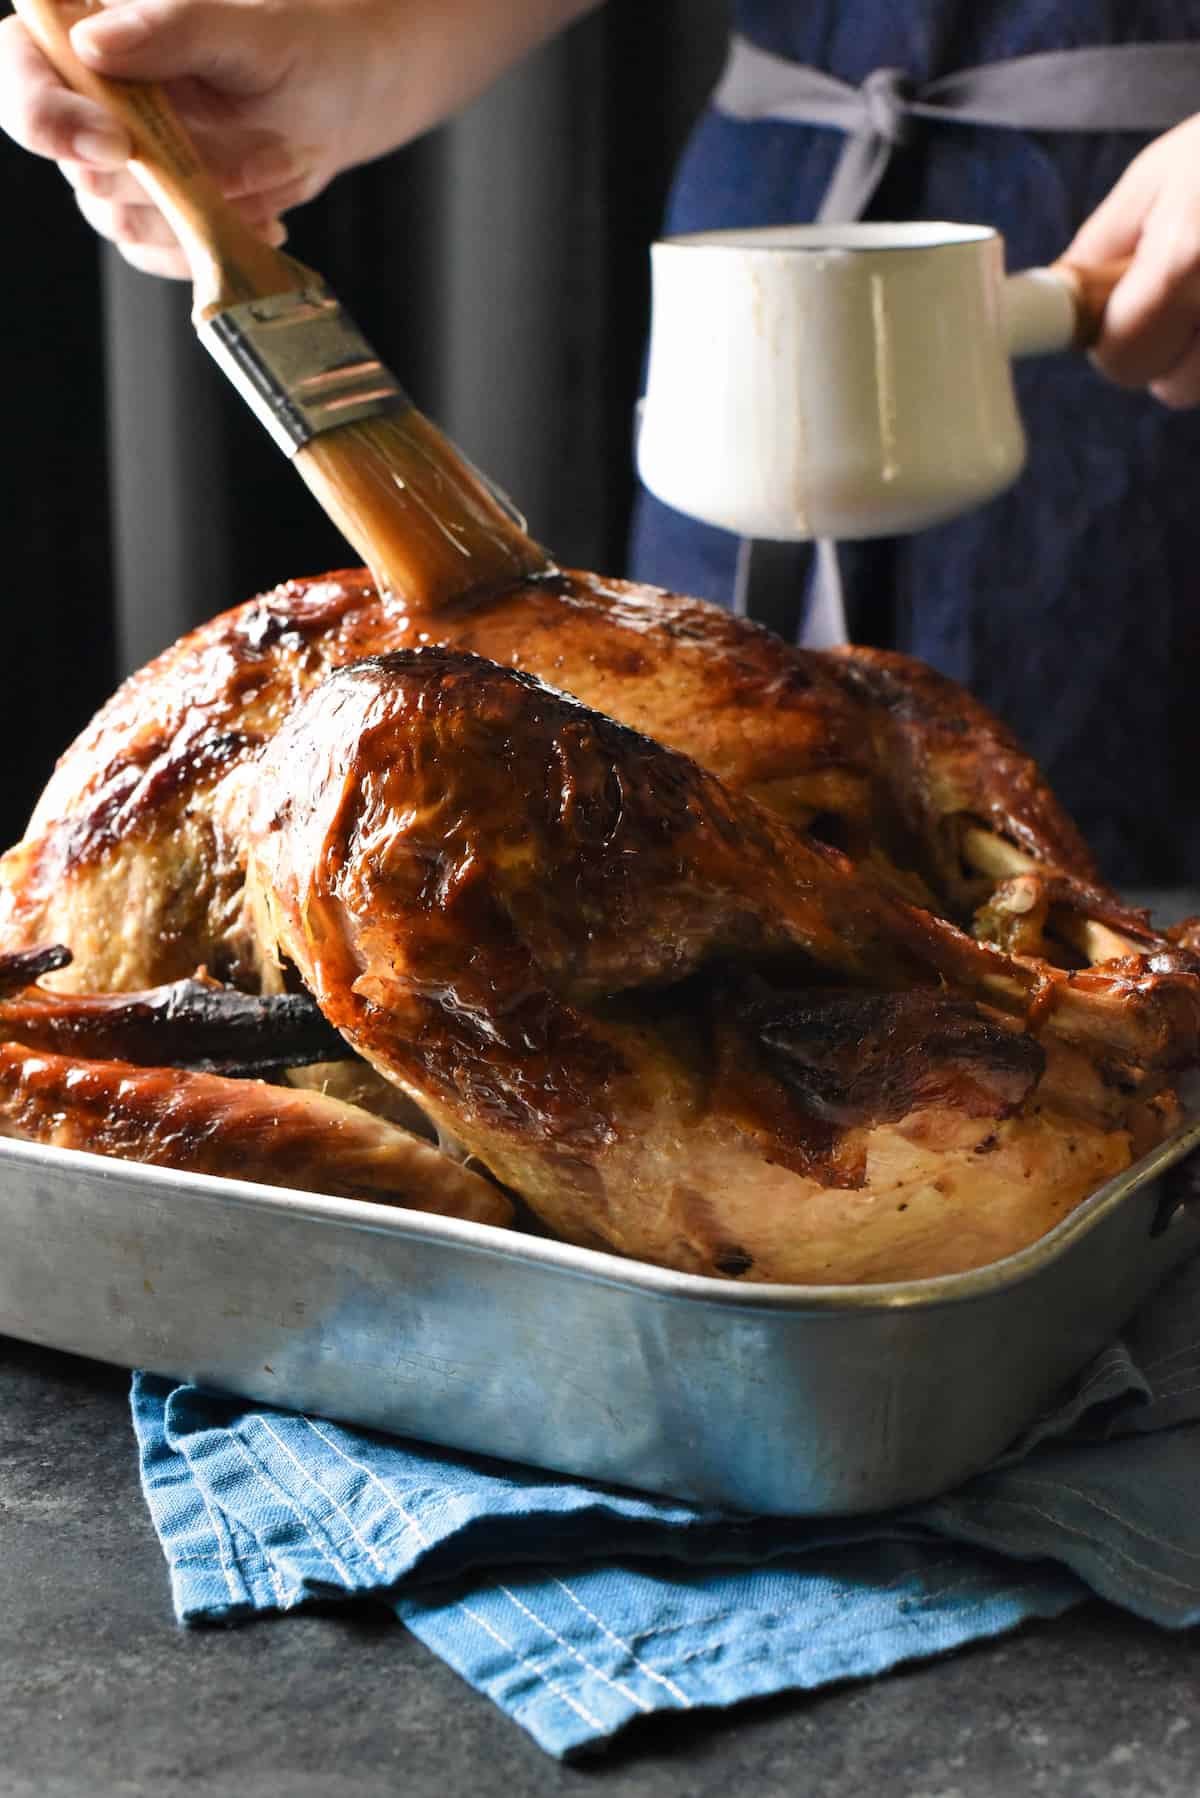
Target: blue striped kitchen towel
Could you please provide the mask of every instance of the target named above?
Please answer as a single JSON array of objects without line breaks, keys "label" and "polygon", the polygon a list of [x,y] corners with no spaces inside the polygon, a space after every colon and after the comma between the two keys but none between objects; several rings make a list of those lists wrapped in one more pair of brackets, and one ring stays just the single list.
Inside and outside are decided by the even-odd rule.
[{"label": "blue striped kitchen towel", "polygon": [[1185,1267],[1015,1451],[947,1497],[885,1516],[839,1522],[735,1517],[281,1412],[145,1375],[134,1376],[133,1405],[145,1495],[169,1565],[177,1614],[183,1622],[230,1621],[329,1597],[383,1596],[406,1626],[557,1756],[598,1744],[639,1715],[737,1703],[741,1699],[874,1674],[1065,1610],[1092,1593],[1171,1628],[1200,1620],[1200,1261]]}]

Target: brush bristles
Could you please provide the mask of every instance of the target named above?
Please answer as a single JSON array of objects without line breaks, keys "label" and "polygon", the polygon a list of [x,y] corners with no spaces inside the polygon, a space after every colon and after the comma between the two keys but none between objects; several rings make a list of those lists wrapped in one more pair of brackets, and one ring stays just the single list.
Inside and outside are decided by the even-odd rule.
[{"label": "brush bristles", "polygon": [[434,611],[456,597],[486,584],[512,581],[550,569],[552,562],[504,509],[446,437],[416,409],[408,407],[321,433],[296,453],[295,465],[324,509],[366,563],[379,588],[403,601],[413,612]]}]

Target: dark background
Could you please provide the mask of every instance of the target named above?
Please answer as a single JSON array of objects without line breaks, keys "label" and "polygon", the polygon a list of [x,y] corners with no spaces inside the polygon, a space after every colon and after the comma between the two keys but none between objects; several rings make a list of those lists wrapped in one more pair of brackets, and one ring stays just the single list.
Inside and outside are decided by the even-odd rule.
[{"label": "dark background", "polygon": [[[524,509],[534,533],[568,563],[620,572],[632,494],[631,429],[647,310],[647,247],[657,230],[672,163],[721,61],[725,0],[614,0],[534,57],[448,127],[372,166],[351,172],[291,220],[290,250],[322,272],[416,399]],[[5,142],[1,151],[9,245],[0,301],[8,429],[0,472],[0,547],[7,589],[2,694],[7,754],[0,763],[0,841],[15,840],[56,756],[124,674],[194,623],[282,579],[344,564],[351,557],[295,474],[192,338],[187,289],[138,275],[95,243],[58,172]]]}]

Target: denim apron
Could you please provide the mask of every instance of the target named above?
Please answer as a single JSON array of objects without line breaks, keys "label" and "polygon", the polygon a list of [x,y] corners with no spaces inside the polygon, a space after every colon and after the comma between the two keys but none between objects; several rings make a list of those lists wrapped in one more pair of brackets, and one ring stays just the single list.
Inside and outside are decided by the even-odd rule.
[{"label": "denim apron", "polygon": [[[1015,379],[1029,441],[1029,464],[1014,489],[975,512],[915,536],[840,546],[839,561],[850,634],[856,641],[893,646],[927,661],[967,685],[1017,730],[1084,831],[1111,879],[1158,885],[1200,883],[1200,412],[1171,414],[1145,394],[1121,391],[1100,379],[1081,355],[1065,355],[1018,366]],[[995,225],[1005,236],[1010,268],[1051,262],[1145,144],[1172,120],[1148,108],[1156,129],[1029,129],[896,114],[895,93],[938,95],[946,76],[1015,58],[1089,47],[1189,41],[1176,117],[1200,111],[1200,11],[1195,0],[903,0],[735,0],[734,31],[751,47],[789,64],[809,66],[867,93],[886,139],[852,211],[877,219],[944,219]],[[784,117],[737,117],[712,105],[699,121],[677,172],[666,232],[806,221],[819,215],[832,187],[846,187],[847,128]],[[642,491],[633,524],[632,572],[638,578],[733,605],[741,548],[734,537],[680,516]],[[791,551],[800,637],[814,589],[801,548]],[[1097,118],[1129,126],[1137,100],[1110,109],[1100,97]],[[786,581],[789,555],[768,551]]]}]

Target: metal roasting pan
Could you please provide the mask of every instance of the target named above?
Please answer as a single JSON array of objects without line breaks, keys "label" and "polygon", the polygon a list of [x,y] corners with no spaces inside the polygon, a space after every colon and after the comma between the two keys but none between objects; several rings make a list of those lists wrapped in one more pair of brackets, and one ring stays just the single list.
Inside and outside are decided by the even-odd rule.
[{"label": "metal roasting pan", "polygon": [[996,1456],[1121,1325],[1166,1273],[1200,1245],[1200,1220],[1167,1174],[1200,1144],[1199,1119],[1091,1197],[1034,1246],[977,1272],[871,1287],[770,1286],[703,1279],[486,1226],[8,1141],[0,1142],[0,1333],[318,1414],[600,1480],[754,1512],[821,1515],[875,1510],[945,1490]]}]

